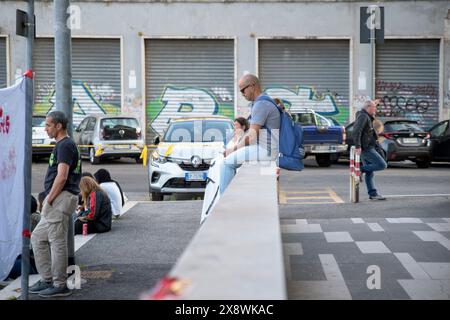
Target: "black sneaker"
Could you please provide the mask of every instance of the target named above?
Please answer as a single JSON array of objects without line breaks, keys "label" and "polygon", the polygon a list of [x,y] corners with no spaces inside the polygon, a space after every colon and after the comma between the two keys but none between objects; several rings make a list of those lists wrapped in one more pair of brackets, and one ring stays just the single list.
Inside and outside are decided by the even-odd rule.
[{"label": "black sneaker", "polygon": [[72,290],[68,289],[66,285],[60,286],[59,287],[57,286],[52,285],[51,287],[47,289],[40,292],[39,293],[39,297],[47,298],[58,297],[64,297],[68,296],[72,294]]},{"label": "black sneaker", "polygon": [[52,282],[47,282],[41,279],[36,283],[33,286],[29,287],[29,293],[34,294],[40,293],[40,292],[49,288],[52,287]]},{"label": "black sneaker", "polygon": [[376,195],[374,196],[370,196],[368,197],[372,200],[386,200],[386,198],[380,195]]}]

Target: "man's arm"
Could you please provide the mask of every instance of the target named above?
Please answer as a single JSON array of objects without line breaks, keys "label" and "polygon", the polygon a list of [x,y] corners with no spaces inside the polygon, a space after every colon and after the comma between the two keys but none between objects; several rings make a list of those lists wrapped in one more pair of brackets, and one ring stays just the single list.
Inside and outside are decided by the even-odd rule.
[{"label": "man's arm", "polygon": [[243,138],[239,141],[239,143],[235,145],[232,149],[226,149],[224,153],[225,157],[231,153],[245,146],[249,145],[257,139],[261,126],[256,124],[252,124],[249,129],[245,134]]},{"label": "man's arm", "polygon": [[355,146],[356,151],[359,155],[361,152],[361,141],[362,131],[365,125],[366,119],[366,117],[362,114],[360,114],[357,118],[354,125],[353,130],[353,138]]},{"label": "man's arm", "polygon": [[47,203],[51,205],[56,198],[61,192],[67,180],[70,166],[68,164],[64,163],[59,163],[57,169],[57,176],[56,176],[51,189],[48,195],[47,199]]}]

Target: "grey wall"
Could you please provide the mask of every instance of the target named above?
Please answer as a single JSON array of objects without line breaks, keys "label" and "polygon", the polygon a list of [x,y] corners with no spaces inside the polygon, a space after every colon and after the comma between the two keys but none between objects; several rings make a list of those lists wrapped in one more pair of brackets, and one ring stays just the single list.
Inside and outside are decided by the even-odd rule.
[{"label": "grey wall", "polygon": [[[353,99],[352,107],[357,108],[361,99],[369,95],[369,90],[358,90],[358,76],[362,72],[370,76],[369,55],[369,44],[359,44],[359,6],[367,6],[371,2],[337,1],[313,2],[308,1],[296,2],[284,2],[278,1],[258,3],[247,2],[209,3],[202,1],[195,3],[178,2],[170,3],[143,3],[139,1],[132,3],[72,1],[72,5],[78,5],[81,9],[81,29],[72,31],[72,36],[121,37],[123,52],[123,95],[122,110],[126,113],[144,118],[143,66],[143,37],[220,37],[236,39],[236,76],[240,77],[246,71],[257,72],[257,39],[277,37],[298,38],[351,38],[351,76],[350,95]],[[450,114],[450,38],[447,14],[450,7],[450,1],[390,1],[377,3],[385,7],[385,37],[409,37],[413,38],[430,37],[444,38],[444,45],[441,75],[442,93],[440,119],[448,118]],[[25,39],[15,36],[15,9],[20,8],[25,9],[25,3],[21,1],[0,1],[0,35],[10,35],[10,71],[9,78],[13,81],[17,69],[25,70]],[[53,36],[52,2],[36,2],[37,36]],[[247,103],[240,95],[236,83],[236,108],[244,114],[247,110]],[[136,89],[129,89],[128,84],[128,76],[134,69],[138,83]]]}]

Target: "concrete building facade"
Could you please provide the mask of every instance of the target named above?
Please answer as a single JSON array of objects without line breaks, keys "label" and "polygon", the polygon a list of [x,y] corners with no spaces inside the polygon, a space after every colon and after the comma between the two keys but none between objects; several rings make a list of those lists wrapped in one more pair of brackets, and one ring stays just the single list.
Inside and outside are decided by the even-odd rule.
[{"label": "concrete building facade", "polygon": [[[418,120],[425,128],[450,116],[450,1],[352,1],[268,0],[264,1],[238,0],[233,1],[181,0],[168,1],[82,0],[71,2],[72,59],[74,119],[77,123],[88,113],[126,114],[138,117],[145,126],[148,140],[156,135],[162,135],[169,119],[187,115],[221,114],[231,117],[249,114],[249,105],[240,94],[236,79],[248,72],[260,75],[264,88],[270,95],[282,98],[293,112],[301,108],[311,108],[344,124],[349,123],[364,100],[372,96],[372,90],[380,100],[379,116],[399,116]],[[45,113],[52,109],[54,96],[53,1],[35,1],[37,23],[34,60],[35,82],[35,113]],[[12,84],[25,70],[26,40],[15,35],[15,9],[27,9],[24,1],[0,1],[0,86]],[[360,10],[370,5],[384,7],[384,44],[376,44],[374,58],[370,44],[360,43]],[[373,82],[372,67],[376,71]]]}]

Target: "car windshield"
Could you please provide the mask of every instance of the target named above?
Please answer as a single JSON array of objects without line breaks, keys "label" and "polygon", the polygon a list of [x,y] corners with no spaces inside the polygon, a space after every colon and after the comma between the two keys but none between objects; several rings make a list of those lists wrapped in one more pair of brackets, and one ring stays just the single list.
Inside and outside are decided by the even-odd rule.
[{"label": "car windshield", "polygon": [[385,132],[401,132],[403,131],[408,132],[412,131],[413,132],[424,132],[424,128],[423,130],[417,123],[403,121],[405,122],[390,122],[385,124],[384,129]]},{"label": "car windshield", "polygon": [[138,121],[134,118],[105,118],[107,119],[102,119],[100,125],[101,129],[106,128],[104,127],[110,128],[114,128],[119,126],[122,127],[127,127],[136,128],[140,125],[138,125]]},{"label": "car windshield", "polygon": [[32,127],[45,127],[45,123],[46,117],[33,117],[32,120]]},{"label": "car windshield", "polygon": [[171,123],[164,136],[163,140],[167,142],[223,142],[229,134],[233,131],[233,127],[231,121],[209,120],[194,120],[190,121],[179,121]]}]

